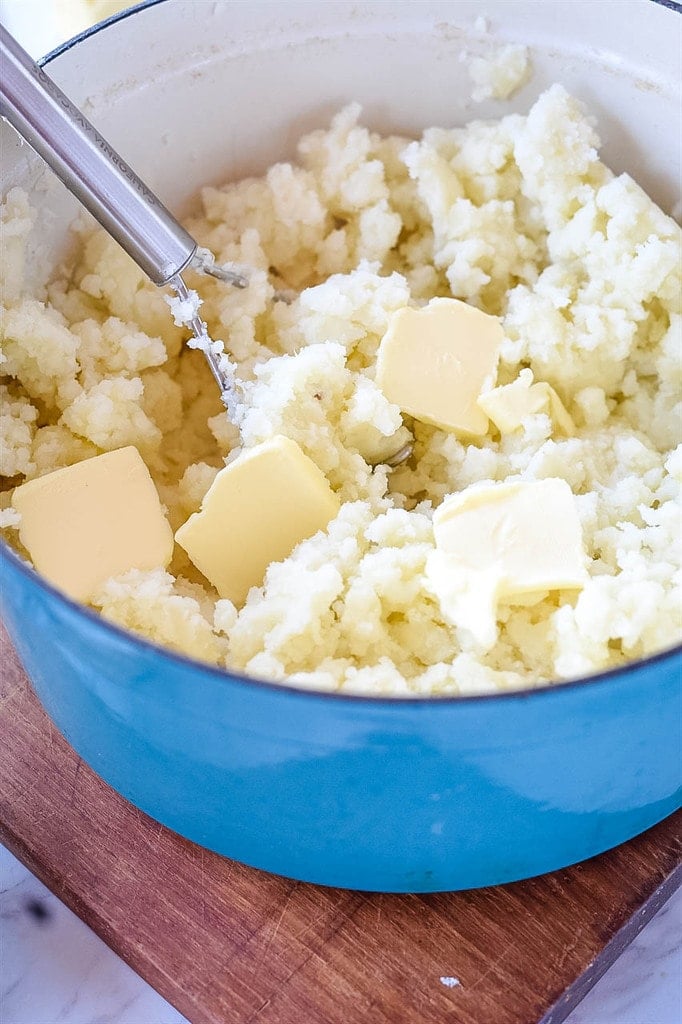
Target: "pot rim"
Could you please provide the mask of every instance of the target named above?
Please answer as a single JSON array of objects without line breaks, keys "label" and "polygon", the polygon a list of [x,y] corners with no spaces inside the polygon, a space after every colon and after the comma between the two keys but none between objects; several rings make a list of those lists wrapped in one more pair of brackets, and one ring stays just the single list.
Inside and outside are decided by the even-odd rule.
[{"label": "pot rim", "polygon": [[[107,631],[134,648],[139,647],[180,667],[208,673],[221,680],[295,696],[304,699],[320,699],[360,703],[374,707],[390,707],[398,709],[404,706],[467,705],[478,702],[528,700],[622,679],[643,669],[662,663],[673,665],[679,660],[682,675],[682,643],[620,666],[589,675],[518,690],[466,695],[380,696],[310,689],[287,683],[261,679],[204,662],[155,643],[106,619],[92,609],[73,600],[51,584],[17,554],[6,541],[0,538],[0,557],[8,559],[10,564],[31,583],[100,629]],[[113,15],[64,42],[36,62],[43,68],[64,53],[110,26],[149,8],[168,2],[168,0],[144,0]],[[652,0],[658,4],[681,14],[680,6],[671,0]]]}]

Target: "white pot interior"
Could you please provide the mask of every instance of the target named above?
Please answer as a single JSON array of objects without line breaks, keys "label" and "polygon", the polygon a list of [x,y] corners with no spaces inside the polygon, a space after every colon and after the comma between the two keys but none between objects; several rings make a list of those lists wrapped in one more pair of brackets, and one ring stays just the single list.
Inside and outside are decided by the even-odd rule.
[{"label": "white pot interior", "polygon": [[[370,127],[416,135],[427,125],[454,126],[479,117],[497,117],[512,110],[525,111],[548,85],[558,80],[597,116],[605,160],[616,171],[628,170],[669,213],[676,200],[681,165],[679,123],[680,15],[648,0],[632,0],[627,5],[588,1],[554,4],[492,0],[483,8],[476,2],[323,3],[246,3],[163,0],[101,29],[50,61],[48,71],[170,207],[181,213],[202,184],[220,182],[262,170],[276,160],[293,157],[296,139],[307,129],[326,125],[332,113],[351,100],[359,100]],[[32,253],[35,274],[43,276],[64,244],[78,206],[34,155],[2,124],[3,190],[15,184],[29,185],[41,213]],[[487,54],[509,41],[531,46],[534,76],[511,102],[473,104],[465,55]]]}]

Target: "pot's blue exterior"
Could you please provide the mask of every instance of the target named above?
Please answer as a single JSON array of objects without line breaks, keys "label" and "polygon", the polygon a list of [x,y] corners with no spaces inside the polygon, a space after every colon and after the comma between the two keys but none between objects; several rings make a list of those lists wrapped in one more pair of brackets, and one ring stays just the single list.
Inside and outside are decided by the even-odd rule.
[{"label": "pot's blue exterior", "polygon": [[437,891],[489,885],[535,875],[584,859],[626,840],[675,810],[680,805],[680,654],[668,654],[588,682],[511,695],[467,699],[392,701],[315,694],[251,682],[175,657],[114,628],[61,597],[5,550],[0,581],[5,621],[42,703],[60,730],[88,764],[111,785],[147,813],[190,839],[245,863],[299,879],[337,886],[386,891]]}]

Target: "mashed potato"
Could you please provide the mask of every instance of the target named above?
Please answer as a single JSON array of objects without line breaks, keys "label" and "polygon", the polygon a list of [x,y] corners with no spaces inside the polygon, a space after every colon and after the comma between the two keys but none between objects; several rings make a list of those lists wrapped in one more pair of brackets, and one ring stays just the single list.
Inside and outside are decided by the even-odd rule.
[{"label": "mashed potato", "polygon": [[[680,404],[682,324],[679,229],[626,174],[615,177],[599,159],[596,132],[579,103],[557,85],[540,97],[529,113],[454,129],[429,128],[419,141],[379,136],[361,126],[355,104],[338,113],[330,128],[302,138],[296,164],[275,164],[263,178],[202,190],[202,211],[188,229],[221,260],[256,267],[249,289],[239,292],[211,279],[193,278],[211,334],[224,340],[242,381],[237,425],[229,423],[202,355],[187,351],[161,294],[103,232],[81,228],[78,257],[40,296],[26,294],[22,281],[23,250],[34,219],[25,195],[14,189],[4,204],[2,347],[2,524],[12,542],[17,520],[9,506],[13,486],[52,470],[133,443],[152,473],[174,530],[196,510],[224,460],[277,434],[289,436],[320,467],[343,503],[325,532],[301,543],[285,561],[273,565],[241,610],[219,598],[178,547],[169,571],[132,571],[103,585],[95,603],[106,618],[161,643],[229,669],[311,688],[394,695],[476,693],[524,687],[608,668],[672,644],[680,634]],[[434,544],[432,512],[446,496],[477,483],[563,478],[575,495],[589,561],[589,579],[582,590],[548,592],[530,605],[501,604],[493,643],[482,646],[444,618],[423,573]],[[576,426],[574,437],[559,431],[546,411],[527,416],[516,430],[501,436],[491,424],[487,436],[473,443],[401,415],[375,384],[375,352],[395,310],[452,295],[501,318],[504,335],[497,385],[509,384],[526,371],[555,390]],[[391,471],[383,462],[409,441],[414,447],[410,460]],[[291,303],[274,299],[281,289],[296,290]]]},{"label": "mashed potato", "polygon": [[511,44],[503,47],[490,57],[473,57],[468,64],[468,71],[474,87],[471,97],[476,103],[490,98],[497,99],[505,99],[509,97],[527,81],[530,75],[530,63],[527,47]]}]

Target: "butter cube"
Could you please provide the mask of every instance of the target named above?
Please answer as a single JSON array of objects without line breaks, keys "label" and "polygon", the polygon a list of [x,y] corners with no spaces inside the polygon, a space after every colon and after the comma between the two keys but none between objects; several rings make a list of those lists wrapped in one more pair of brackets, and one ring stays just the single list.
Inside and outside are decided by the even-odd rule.
[{"label": "butter cube", "polygon": [[516,380],[509,384],[495,388],[479,396],[478,405],[496,426],[501,434],[510,433],[520,428],[523,422],[528,416],[540,413],[550,416],[558,431],[569,437],[575,436],[575,424],[555,390],[546,382],[533,382],[533,375],[531,369],[523,369]]},{"label": "butter cube", "polygon": [[261,584],[268,566],[287,557],[298,543],[324,529],[339,510],[340,504],[323,473],[295,442],[283,436],[277,436],[244,453],[218,473],[204,498],[200,511],[193,514],[176,533],[176,539],[195,565],[214,586],[222,598],[229,598],[237,607],[243,604],[250,589]]},{"label": "butter cube", "polygon": [[445,500],[435,512],[433,520],[436,548],[427,561],[426,573],[428,584],[439,601],[444,617],[453,624],[467,629],[483,647],[489,647],[495,642],[497,605],[502,600],[523,604],[533,603],[551,589],[581,589],[587,581],[586,557],[575,499],[568,484],[563,479],[548,479],[535,482],[519,482],[470,488]]},{"label": "butter cube", "polygon": [[378,350],[376,380],[384,395],[404,412],[419,420],[465,436],[484,436],[488,428],[488,417],[477,402],[480,394],[494,382],[503,332],[498,319],[456,299],[436,298],[420,309],[405,307],[394,313]]},{"label": "butter cube", "polygon": [[147,570],[167,566],[172,557],[173,536],[149,472],[136,447],[128,446],[60,469],[19,486],[13,492],[12,505],[20,515],[19,536],[36,569],[74,600],[88,602],[103,582],[132,568]]}]

